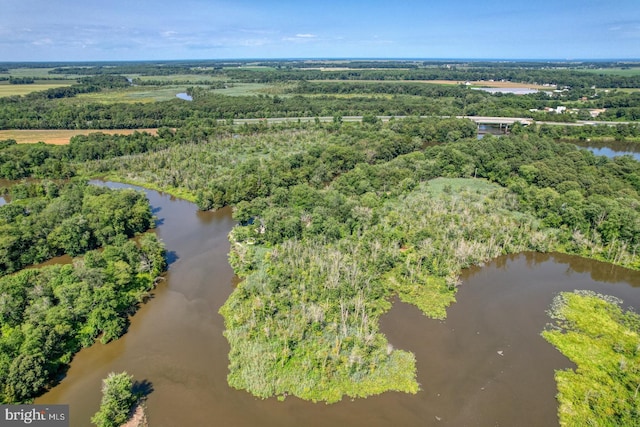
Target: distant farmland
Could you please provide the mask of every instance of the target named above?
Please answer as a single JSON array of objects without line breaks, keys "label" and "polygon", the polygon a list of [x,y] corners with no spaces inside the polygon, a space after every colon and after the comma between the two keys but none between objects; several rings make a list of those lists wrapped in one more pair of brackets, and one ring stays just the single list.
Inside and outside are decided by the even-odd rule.
[{"label": "distant farmland", "polygon": [[[478,81],[469,81],[470,85],[474,87],[506,88],[520,88],[527,87],[525,88],[544,90],[549,90],[553,89],[553,87],[529,83],[516,82],[506,81],[489,81],[482,80]],[[465,81],[445,80],[427,80],[423,82],[437,84],[451,85],[460,84],[465,84]]]},{"label": "distant farmland", "polygon": [[100,130],[94,130],[80,129],[78,130],[0,130],[0,140],[14,139],[18,144],[43,142],[49,144],[61,145],[68,144],[72,136],[80,135],[87,135],[91,133],[119,134],[126,135],[136,132],[146,132],[155,135],[158,129],[122,129]]},{"label": "distant farmland", "polygon": [[76,82],[67,81],[65,82],[51,82],[45,83],[23,84],[10,84],[6,82],[0,82],[0,97],[15,96],[22,96],[33,92],[42,91],[54,88],[69,86]]}]

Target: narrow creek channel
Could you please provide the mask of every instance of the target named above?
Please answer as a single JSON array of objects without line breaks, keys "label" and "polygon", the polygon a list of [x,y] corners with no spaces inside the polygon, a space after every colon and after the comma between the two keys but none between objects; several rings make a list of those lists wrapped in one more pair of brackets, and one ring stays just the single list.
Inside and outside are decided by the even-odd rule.
[{"label": "narrow creek channel", "polygon": [[392,310],[381,318],[381,329],[395,347],[415,352],[417,360],[418,378],[422,389],[416,396],[392,392],[366,399],[348,400],[332,405],[308,403],[295,398],[260,400],[226,385],[228,344],[222,334],[225,325],[218,311],[237,283],[227,261],[228,246],[227,235],[234,224],[229,208],[214,212],[199,212],[193,204],[153,191],[145,190],[158,219],[157,232],[169,252],[170,267],[165,279],[132,319],[129,331],[120,339],[107,345],[97,344],[78,353],[61,383],[38,399],[35,403],[70,405],[71,426],[88,426],[99,405],[101,380],[110,372],[126,371],[140,381],[148,381],[152,389],[147,402],[150,425],[154,427],[199,426],[251,427],[346,426],[514,426],[557,426],[554,369],[571,367],[567,359],[541,338],[540,333],[548,321],[546,310],[557,292],[576,289],[591,289],[623,298],[626,306],[640,307],[640,273],[571,256],[527,253],[499,258],[485,266],[464,270],[462,286],[445,322],[430,320],[410,306],[396,301]]}]

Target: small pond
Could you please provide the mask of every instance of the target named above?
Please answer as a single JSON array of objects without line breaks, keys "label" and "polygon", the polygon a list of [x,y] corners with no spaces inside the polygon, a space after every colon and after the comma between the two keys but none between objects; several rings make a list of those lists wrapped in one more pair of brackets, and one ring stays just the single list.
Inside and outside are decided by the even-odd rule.
[{"label": "small pond", "polygon": [[176,94],[176,97],[183,100],[189,101],[193,101],[193,100],[192,96],[191,96],[186,93],[183,92]]}]

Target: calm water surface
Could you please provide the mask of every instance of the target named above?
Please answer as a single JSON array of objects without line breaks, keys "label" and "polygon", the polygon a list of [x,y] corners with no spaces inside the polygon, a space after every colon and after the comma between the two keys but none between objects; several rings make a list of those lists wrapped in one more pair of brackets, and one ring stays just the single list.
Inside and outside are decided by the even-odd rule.
[{"label": "calm water surface", "polygon": [[602,155],[611,158],[624,155],[630,155],[640,162],[640,144],[636,143],[620,141],[598,142],[585,141],[585,142],[571,142],[580,147],[585,148],[597,155]]},{"label": "calm water surface", "polygon": [[154,292],[153,297],[133,318],[128,333],[117,341],[106,345],[97,344],[76,354],[65,379],[35,403],[70,403],[72,426],[88,426],[91,415],[99,408],[101,379],[112,371],[127,371],[140,381],[149,381],[153,389],[147,401],[151,426],[259,426],[263,427],[336,426],[557,426],[554,369],[571,367],[567,359],[541,338],[540,333],[548,321],[545,311],[556,293],[563,290],[591,289],[621,297],[627,305],[640,306],[640,278],[638,273],[604,264],[569,256],[528,253],[500,258],[483,267],[465,270],[456,303],[451,307],[446,321],[429,320],[413,307],[399,302],[381,319],[381,329],[395,347],[416,353],[419,380],[422,390],[416,395],[393,393],[330,405],[309,403],[291,397],[282,402],[256,399],[247,393],[229,388],[226,381],[229,347],[223,335],[223,319],[217,312],[232,291],[236,282],[227,261],[228,246],[227,235],[234,223],[229,209],[202,214],[193,204],[151,191],[146,191],[159,221],[157,233],[165,242],[171,262],[167,277]]}]

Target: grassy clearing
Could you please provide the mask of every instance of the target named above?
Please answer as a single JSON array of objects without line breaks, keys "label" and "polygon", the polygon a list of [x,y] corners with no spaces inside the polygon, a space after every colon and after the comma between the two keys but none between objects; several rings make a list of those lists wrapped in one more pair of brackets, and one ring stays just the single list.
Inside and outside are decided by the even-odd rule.
[{"label": "grassy clearing", "polygon": [[611,68],[603,69],[581,70],[583,71],[595,74],[609,75],[626,76],[624,77],[635,76],[640,75],[640,67],[633,67],[629,68]]},{"label": "grassy clearing", "polygon": [[183,81],[187,80],[196,83],[200,82],[215,81],[225,81],[226,79],[222,77],[218,76],[205,75],[201,74],[176,74],[178,75],[156,76],[145,76],[129,75],[128,77],[134,78],[138,78],[143,81],[160,81],[164,82]]},{"label": "grassy clearing", "polygon": [[[13,77],[19,77],[48,78],[52,76],[49,72],[54,68],[17,68],[9,70],[9,75]],[[61,76],[59,78],[67,78]],[[77,78],[77,75],[72,78]]]},{"label": "grassy clearing", "polygon": [[17,96],[22,96],[33,92],[42,91],[54,88],[70,86],[76,82],[74,81],[54,81],[45,83],[23,84],[25,85],[10,84],[7,82],[0,82],[0,97]]},{"label": "grassy clearing", "polygon": [[615,91],[618,92],[628,93],[632,93],[640,91],[640,88],[604,88],[600,89],[595,90],[597,93],[604,92],[606,93]]},{"label": "grassy clearing", "polygon": [[146,103],[171,100],[176,98],[176,93],[186,92],[186,86],[164,86],[160,87],[146,86],[134,86],[122,90],[106,91],[78,95],[75,99],[84,102],[111,103],[134,103],[139,102]]},{"label": "grassy clearing", "polygon": [[[504,81],[470,81],[471,87],[512,88],[524,88],[544,90],[552,90],[552,87],[528,83]],[[463,85],[468,81],[452,80],[385,80],[384,84],[398,84],[419,83],[431,85]],[[379,83],[371,80],[346,80],[345,83],[362,83],[374,85]],[[310,82],[330,82],[335,83],[337,80],[310,80]]]},{"label": "grassy clearing", "polygon": [[445,193],[458,193],[464,190],[479,194],[486,194],[500,189],[501,187],[497,184],[488,181],[484,179],[454,178],[444,178],[440,177],[429,181],[427,189],[430,193],[435,196]]},{"label": "grassy clearing", "polygon": [[136,130],[132,129],[100,130],[70,130],[0,130],[0,140],[14,139],[18,144],[34,143],[43,142],[47,144],[60,145],[68,144],[72,137],[78,135],[87,135],[91,133],[101,132],[107,134],[116,134],[127,135],[136,132],[146,132],[155,135],[158,129],[140,129]]},{"label": "grassy clearing", "polygon": [[273,86],[274,85],[259,83],[234,83],[234,85],[228,88],[224,89],[217,89],[212,91],[216,93],[229,96],[244,96],[262,94],[268,93]]},{"label": "grassy clearing", "polygon": [[[502,88],[526,88],[544,90],[551,90],[552,88],[548,86],[539,85],[528,83],[519,82],[503,81],[486,81],[482,80],[480,81],[470,81],[471,87],[479,87]],[[450,85],[454,85],[465,84],[467,81],[441,80],[429,80],[421,82],[433,84]]]},{"label": "grassy clearing", "polygon": [[197,198],[194,192],[181,188],[177,188],[173,186],[164,186],[155,184],[148,181],[143,181],[125,173],[120,174],[116,173],[111,173],[109,174],[91,174],[84,176],[89,179],[97,179],[105,181],[111,181],[138,186],[151,190],[157,191],[161,193],[165,193],[180,199],[195,203],[197,202]]},{"label": "grassy clearing", "polygon": [[233,67],[224,67],[227,69],[240,69],[244,70],[263,71],[275,71],[276,69],[275,67],[269,66],[249,65],[245,66]]}]

